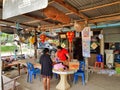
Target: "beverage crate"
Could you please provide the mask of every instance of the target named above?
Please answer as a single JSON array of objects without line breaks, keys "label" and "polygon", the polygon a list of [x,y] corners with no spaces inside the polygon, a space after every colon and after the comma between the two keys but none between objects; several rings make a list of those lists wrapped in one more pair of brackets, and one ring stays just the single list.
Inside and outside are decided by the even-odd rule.
[{"label": "beverage crate", "polygon": [[120,67],[116,67],[115,69],[118,75],[119,73],[120,75]]}]

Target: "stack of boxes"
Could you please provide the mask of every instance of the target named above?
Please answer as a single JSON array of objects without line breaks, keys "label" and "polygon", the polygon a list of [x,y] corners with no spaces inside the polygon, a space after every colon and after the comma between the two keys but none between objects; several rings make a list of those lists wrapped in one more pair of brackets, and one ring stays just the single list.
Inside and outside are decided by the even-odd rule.
[{"label": "stack of boxes", "polygon": [[120,74],[120,53],[119,55],[118,53],[114,55],[115,63],[115,69],[118,74]]},{"label": "stack of boxes", "polygon": [[78,70],[80,65],[79,61],[75,60],[71,60],[73,61],[69,62],[69,69],[72,70]]}]

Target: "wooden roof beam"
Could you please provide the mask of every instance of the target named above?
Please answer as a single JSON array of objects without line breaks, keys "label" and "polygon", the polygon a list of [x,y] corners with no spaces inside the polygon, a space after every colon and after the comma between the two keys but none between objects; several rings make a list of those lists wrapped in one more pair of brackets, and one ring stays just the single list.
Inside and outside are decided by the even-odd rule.
[{"label": "wooden roof beam", "polygon": [[[120,15],[115,16],[105,17],[104,17],[96,19],[90,19],[88,23],[92,23],[91,22],[97,23],[109,21],[113,21],[120,20]],[[42,28],[43,30],[51,28],[52,29],[59,28],[67,26],[73,26],[74,24],[75,23],[71,23],[69,24],[63,24],[57,25],[45,26],[41,26],[41,30]],[[85,21],[78,21],[80,23]]]},{"label": "wooden roof beam", "polygon": [[[28,24],[37,23],[41,21],[43,21],[48,22],[44,20],[48,20],[50,18],[46,18],[44,19],[38,19],[30,21],[24,22],[24,24]],[[48,23],[50,23],[49,21]]]},{"label": "wooden roof beam", "polygon": [[94,7],[93,7],[86,9],[81,10],[78,12],[84,12],[96,9],[106,7],[117,4],[120,4],[120,1],[115,1],[117,2],[114,2],[102,5]]},{"label": "wooden roof beam", "polygon": [[61,28],[62,27],[69,26],[73,26],[75,24],[71,23],[69,24],[63,24],[57,25],[45,26],[41,26],[41,30],[50,29]]},{"label": "wooden roof beam", "polygon": [[31,24],[40,22],[42,20],[34,20],[30,21],[24,22],[24,24]]},{"label": "wooden roof beam", "polygon": [[[46,23],[52,23],[54,22],[47,21],[45,21],[49,19],[50,18],[45,18],[45,19],[32,16],[28,14],[26,14],[22,15],[36,20],[48,22]],[[29,21],[27,22],[24,23],[29,23]],[[30,22],[31,22],[32,21],[30,21]]]},{"label": "wooden roof beam", "polygon": [[[15,22],[6,20],[0,19],[0,21],[4,22],[9,23],[15,24]],[[21,23],[19,23],[20,25],[29,27],[38,28],[34,26]]]},{"label": "wooden roof beam", "polygon": [[98,16],[91,18],[89,19],[94,19],[107,17],[116,16],[120,15],[120,11],[119,13],[116,13],[104,15]]},{"label": "wooden roof beam", "polygon": [[54,0],[54,1],[65,8],[71,12],[72,12],[78,16],[86,20],[88,20],[88,17],[81,13],[79,13],[79,11],[70,5],[65,2],[63,1],[65,0]]},{"label": "wooden roof beam", "polygon": [[92,19],[88,21],[90,22],[98,23],[101,22],[112,21],[116,21],[120,20],[120,15],[116,15],[118,16],[105,17],[96,19]]},{"label": "wooden roof beam", "polygon": [[65,13],[65,15],[75,14],[72,12],[68,13]]}]

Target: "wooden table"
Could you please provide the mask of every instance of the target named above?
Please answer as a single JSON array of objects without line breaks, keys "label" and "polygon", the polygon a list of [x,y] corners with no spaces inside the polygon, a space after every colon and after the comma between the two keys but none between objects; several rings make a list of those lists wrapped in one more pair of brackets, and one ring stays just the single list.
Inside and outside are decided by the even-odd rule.
[{"label": "wooden table", "polygon": [[18,61],[14,61],[4,66],[2,69],[7,67],[16,66],[18,67],[18,72],[20,76],[20,65]]},{"label": "wooden table", "polygon": [[[14,61],[11,63],[7,65],[10,66],[17,66],[18,68],[18,72],[20,76],[20,66],[22,65],[26,67],[27,67],[27,62],[29,61],[25,60],[16,60],[18,61]],[[30,62],[35,66],[33,67],[41,69],[41,65],[40,64],[35,62]]]},{"label": "wooden table", "polygon": [[[20,76],[20,65],[25,65],[23,66],[27,67],[27,62],[29,61],[23,60],[19,60],[17,61],[18,63],[18,71]],[[40,64],[35,62],[30,62],[34,65],[34,69],[35,68],[41,69],[41,65]]]},{"label": "wooden table", "polygon": [[39,63],[35,63],[33,64],[35,69],[36,68],[37,68],[41,70],[41,65]]},{"label": "wooden table", "polygon": [[15,81],[17,78],[16,79],[12,79],[3,75],[2,76],[3,80],[3,84],[4,90],[13,90],[14,87],[17,87],[21,84]]},{"label": "wooden table", "polygon": [[67,90],[71,87],[70,86],[67,80],[67,76],[68,74],[72,74],[76,72],[76,70],[71,70],[63,71],[59,71],[53,70],[53,73],[59,74],[60,76],[60,81],[56,87],[56,89],[61,90]]}]

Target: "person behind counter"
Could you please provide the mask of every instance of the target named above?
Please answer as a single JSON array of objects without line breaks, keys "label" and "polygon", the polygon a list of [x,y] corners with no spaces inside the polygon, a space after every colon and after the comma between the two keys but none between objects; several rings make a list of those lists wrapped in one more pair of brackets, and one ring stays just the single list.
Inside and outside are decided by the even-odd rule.
[{"label": "person behind counter", "polygon": [[67,50],[66,49],[61,47],[62,46],[57,46],[57,49],[56,56],[59,60],[61,62],[66,65],[68,65],[68,62],[70,62],[70,57]]},{"label": "person behind counter", "polygon": [[52,77],[52,64],[53,64],[49,54],[49,49],[45,48],[43,51],[43,54],[41,56],[39,61],[41,65],[41,74],[43,78],[44,90],[50,90],[50,80]]}]

